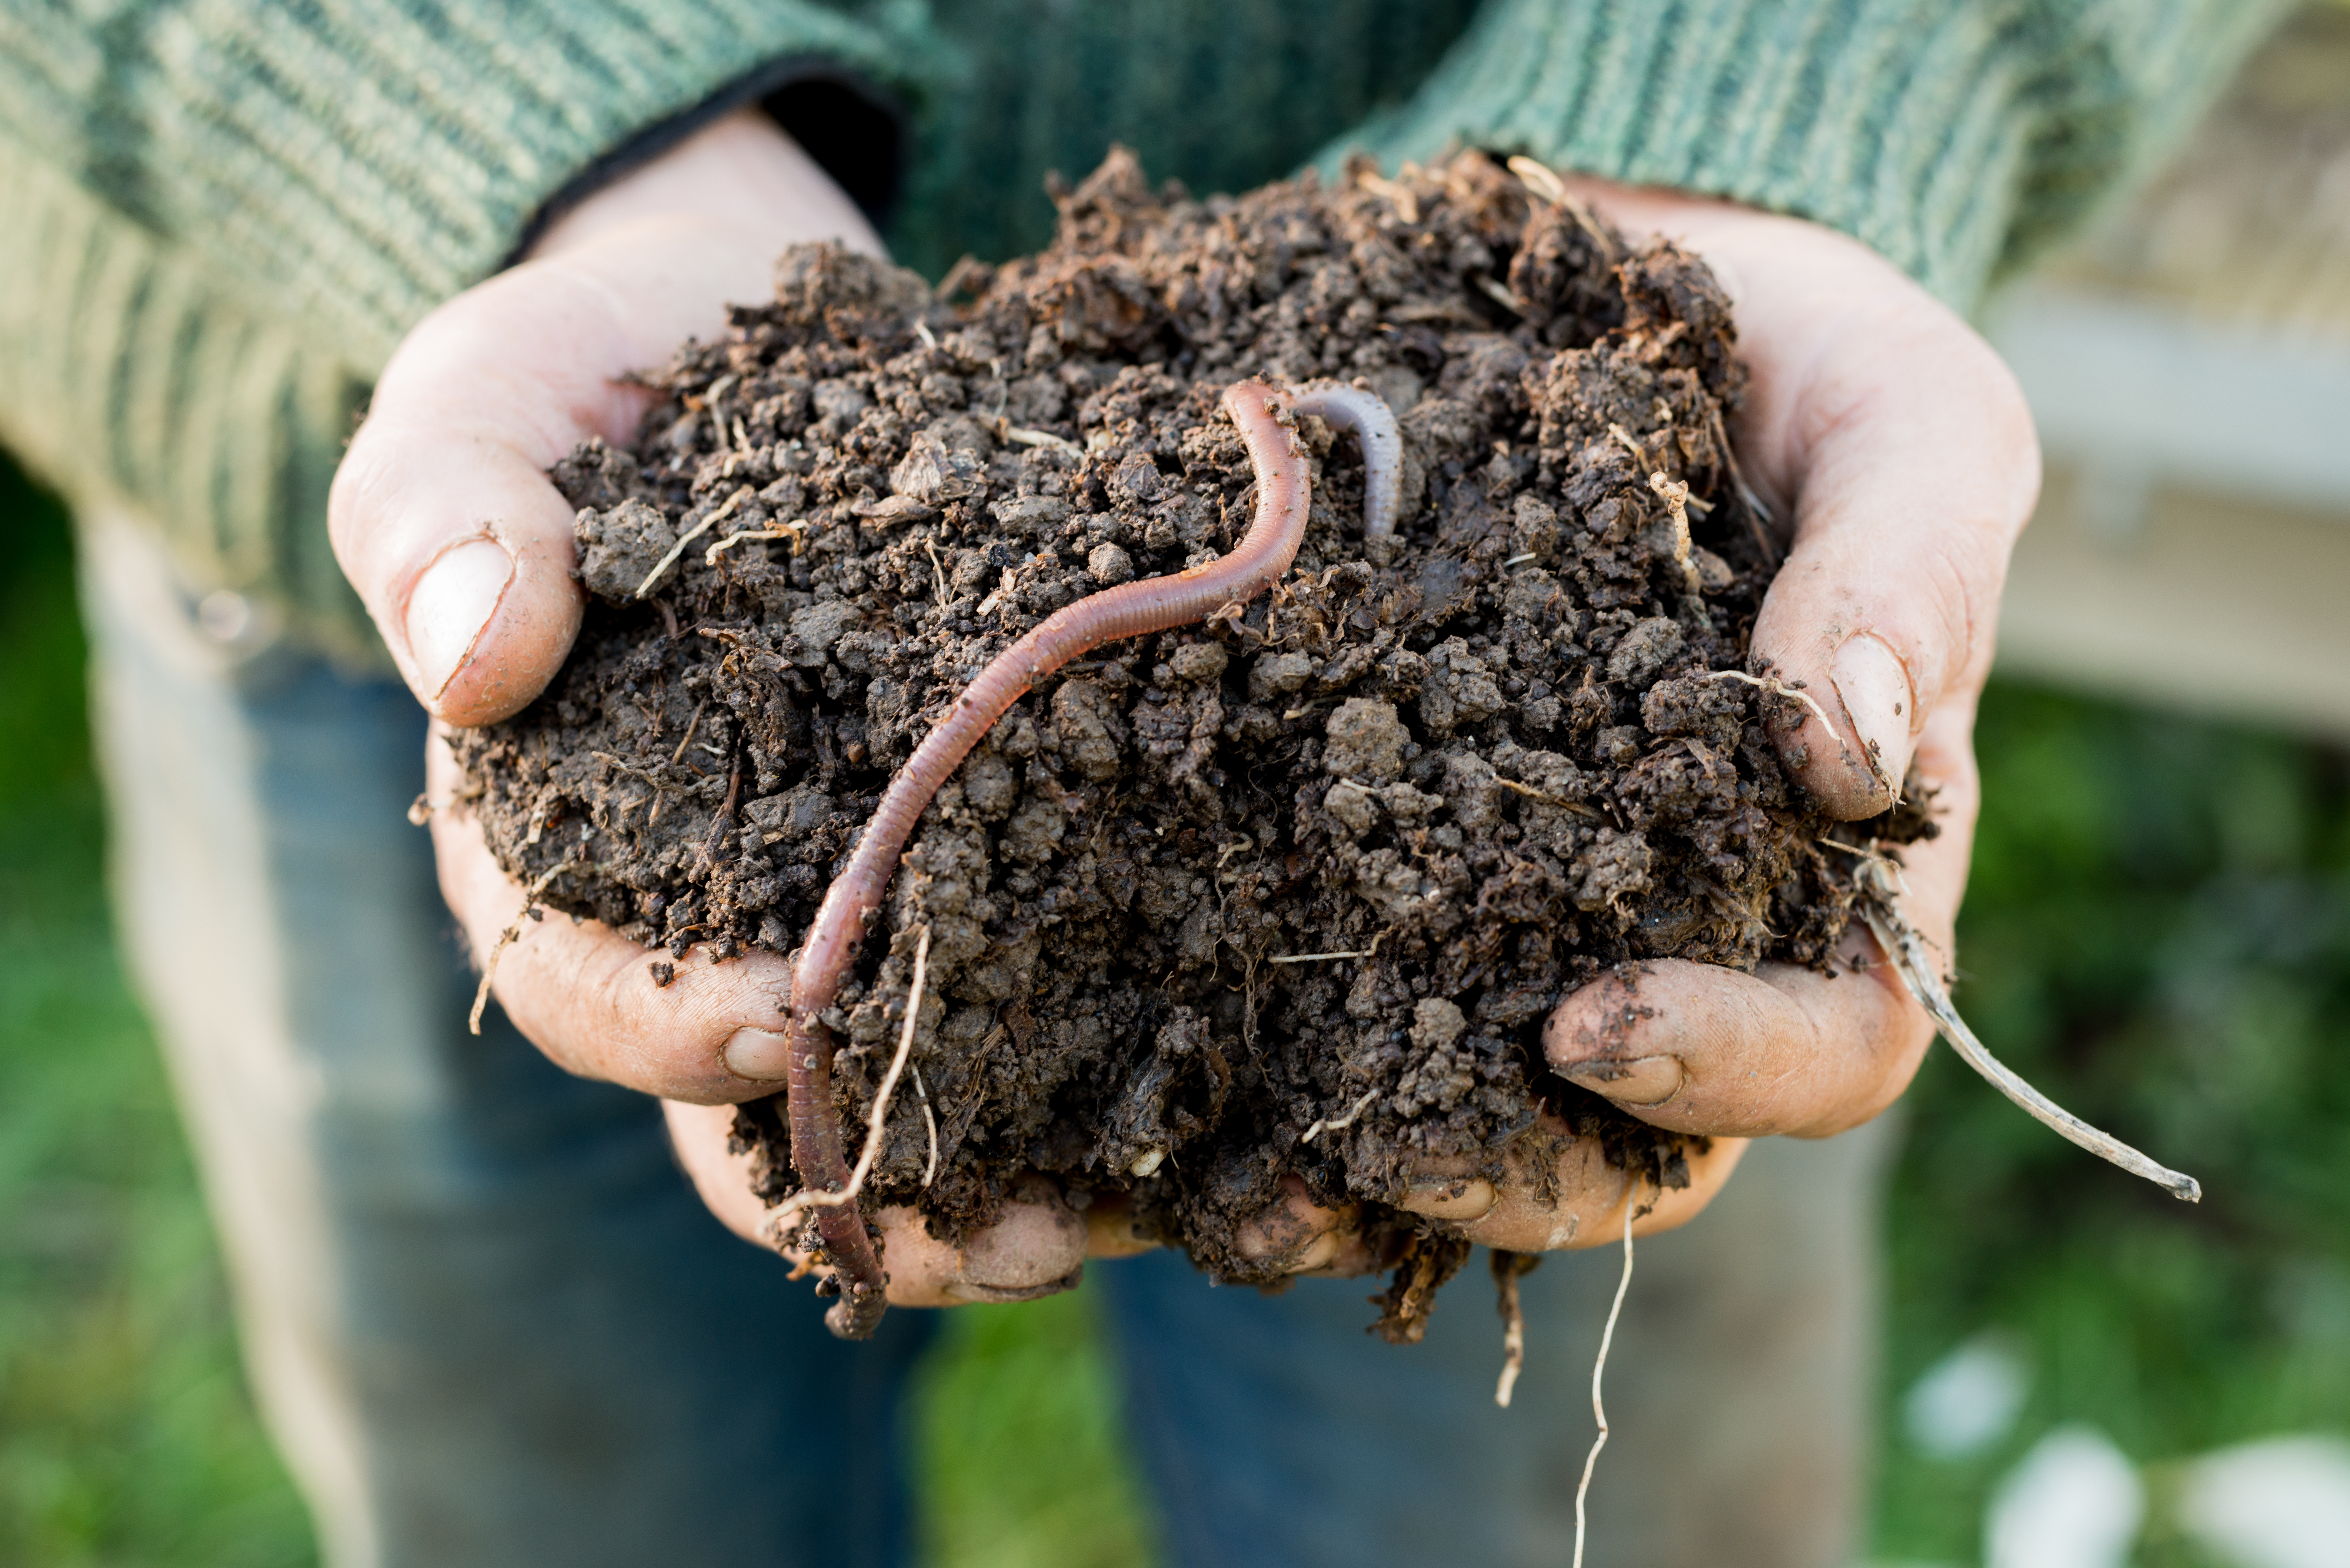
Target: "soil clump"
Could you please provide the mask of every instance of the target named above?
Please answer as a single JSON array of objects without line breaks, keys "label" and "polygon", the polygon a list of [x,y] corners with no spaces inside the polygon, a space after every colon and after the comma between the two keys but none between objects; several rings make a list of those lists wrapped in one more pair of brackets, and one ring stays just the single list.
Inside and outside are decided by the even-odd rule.
[{"label": "soil clump", "polygon": [[[903,858],[856,978],[833,1012],[836,1102],[854,1147],[903,1020],[918,932],[931,939],[912,1055],[920,1090],[896,1096],[866,1207],[915,1201],[944,1237],[986,1223],[1032,1170],[1074,1196],[1131,1192],[1139,1225],[1226,1282],[1275,1283],[1232,1242],[1294,1175],[1323,1203],[1357,1202],[1394,1284],[1379,1327],[1409,1340],[1467,1244],[1388,1205],[1419,1159],[1464,1156],[1488,1175],[1588,1137],[1617,1165],[1662,1186],[1685,1180],[1685,1145],[1547,1072],[1537,1035],[1551,1005],[1610,966],[1647,958],[1823,965],[1854,911],[1854,865],[1779,764],[1771,734],[1801,720],[1801,699],[1737,678],[1779,549],[1723,433],[1742,384],[1728,301],[1701,262],[1662,242],[1641,247],[1479,154],[1389,181],[1359,165],[1335,189],[1306,179],[1206,202],[1149,184],[1123,152],[1069,191],[1049,250],[998,268],[965,262],[941,286],[828,246],[788,252],[771,303],[736,307],[725,340],[682,348],[632,450],[582,446],[553,475],[575,506],[589,610],[570,662],[524,714],[455,740],[493,852],[546,901],[654,947],[793,950],[887,782],[986,660],[1052,611],[1099,587],[1211,560],[1248,526],[1254,478],[1218,396],[1244,375],[1367,384],[1399,415],[1406,447],[1404,512],[1394,538],[1366,541],[1357,449],[1309,417],[1313,508],[1295,567],[1241,613],[1101,649],[1024,697],[931,804]],[[739,1113],[772,1201],[795,1190],[779,1097]],[[1835,836],[1899,843],[1932,830],[1911,808]]]}]

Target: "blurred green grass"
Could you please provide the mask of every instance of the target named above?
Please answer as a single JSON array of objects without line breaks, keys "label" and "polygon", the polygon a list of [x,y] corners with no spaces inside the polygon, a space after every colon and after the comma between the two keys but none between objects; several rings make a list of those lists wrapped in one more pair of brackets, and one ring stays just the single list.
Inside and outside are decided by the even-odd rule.
[{"label": "blurred green grass", "polygon": [[[1962,932],[1962,1005],[1993,1048],[2070,1107],[2203,1179],[2210,1197],[2193,1210],[2100,1166],[2027,1121],[1939,1050],[1908,1098],[1910,1137],[1890,1209],[1890,1318],[1875,1554],[1887,1561],[1977,1562],[1982,1505],[1999,1474],[2054,1423],[2089,1421],[2153,1469],[2216,1445],[2278,1431],[2350,1426],[2350,769],[2339,754],[2276,736],[2001,685],[1982,712],[1988,816]],[[0,529],[13,569],[0,590],[0,1562],[36,1568],[154,1563],[224,1568],[313,1562],[307,1521],[255,1419],[238,1371],[220,1268],[157,1057],[115,958],[102,903],[100,811],[90,771],[68,533],[58,511],[0,461]],[[958,1312],[919,1392],[926,1558],[939,1568],[1110,1568],[1150,1560],[1148,1516],[1115,1426],[1115,1393],[1083,1293],[1038,1305]],[[2016,1429],[1981,1456],[1944,1463],[1917,1452],[1899,1431],[1898,1397],[1936,1358],[1983,1329],[2004,1330],[2027,1350],[2034,1391]],[[2196,1560],[2158,1524],[2138,1553],[2142,1568],[2195,1568]]]}]

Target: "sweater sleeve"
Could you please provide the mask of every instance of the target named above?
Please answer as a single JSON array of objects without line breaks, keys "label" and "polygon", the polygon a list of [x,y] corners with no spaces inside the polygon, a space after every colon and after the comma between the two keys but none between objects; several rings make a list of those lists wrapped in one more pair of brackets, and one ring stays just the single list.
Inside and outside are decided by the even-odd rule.
[{"label": "sweater sleeve", "polygon": [[362,369],[380,365],[409,326],[433,305],[498,268],[539,210],[600,157],[784,62],[804,57],[915,97],[933,50],[917,6],[827,5],[809,0],[522,0],[498,7],[445,6],[424,0],[153,0],[93,23],[77,8],[13,5],[0,11],[0,130],[166,247],[234,285],[267,315],[300,322]]},{"label": "sweater sleeve", "polygon": [[1388,161],[1432,158],[1455,144],[1527,153],[1562,169],[1722,196],[1805,217],[1862,238],[1948,302],[1969,308],[1991,283],[2076,225],[2106,196],[2153,167],[2291,5],[2285,0],[1491,0],[1470,30],[1413,98],[1325,151],[1327,166],[1358,149]]}]

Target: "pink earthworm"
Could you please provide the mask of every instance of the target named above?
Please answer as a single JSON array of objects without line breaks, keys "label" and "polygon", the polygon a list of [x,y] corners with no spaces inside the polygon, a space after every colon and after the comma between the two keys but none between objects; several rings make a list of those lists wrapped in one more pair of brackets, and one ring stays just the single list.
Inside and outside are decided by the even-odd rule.
[{"label": "pink earthworm", "polygon": [[[1399,493],[1400,447],[1392,416],[1375,394],[1330,385],[1287,396],[1259,379],[1228,388],[1222,403],[1247,446],[1256,477],[1255,517],[1239,545],[1219,559],[1176,574],[1113,587],[1057,610],[992,661],[967,687],[889,785],[848,863],[828,888],[795,969],[789,1019],[787,1096],[793,1164],[804,1186],[814,1191],[844,1191],[849,1177],[830,1087],[834,1042],[819,1016],[835,1002],[914,825],[935,794],[994,723],[1034,683],[1100,644],[1195,623],[1229,603],[1248,601],[1287,572],[1301,542],[1311,501],[1305,452],[1293,431],[1296,413],[1315,413],[1357,434],[1366,462],[1366,535],[1391,530]],[[886,1280],[857,1202],[817,1208],[815,1219],[841,1296],[826,1316],[836,1336],[860,1340],[871,1334],[886,1309]]]}]

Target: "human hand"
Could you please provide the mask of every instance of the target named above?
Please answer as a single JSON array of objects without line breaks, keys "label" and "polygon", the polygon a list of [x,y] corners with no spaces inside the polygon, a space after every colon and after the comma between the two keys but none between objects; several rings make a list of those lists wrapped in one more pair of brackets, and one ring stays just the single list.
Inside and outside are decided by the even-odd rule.
[{"label": "human hand", "polygon": [[[338,556],[418,698],[445,724],[477,725],[509,716],[535,697],[561,665],[579,625],[583,592],[573,578],[573,512],[546,472],[590,434],[619,446],[631,441],[651,394],[625,378],[666,360],[681,339],[722,333],[726,301],[766,297],[775,257],[789,244],[828,238],[879,254],[880,244],[848,199],[764,117],[746,112],[722,121],[593,196],[552,224],[525,262],[451,300],[416,326],[392,358],[333,484],[329,524]],[[647,977],[652,953],[598,923],[525,919],[525,892],[497,866],[471,815],[445,804],[431,819],[442,890],[515,1027],[566,1069],[666,1096],[683,1159],[723,1218],[757,1200],[725,1164],[724,1106],[781,1089],[789,965],[765,951],[716,964],[702,950],[676,963],[673,981],[658,988]],[[1039,1190],[960,1251],[933,1241],[900,1210],[879,1216],[889,1245],[891,1300],[914,1304],[1040,1293],[1072,1276],[1084,1257],[1084,1227],[1054,1193]],[[437,732],[428,753],[428,799],[452,802],[457,767]]]},{"label": "human hand", "polygon": [[[1812,223],[1707,200],[1575,178],[1569,191],[1630,234],[1662,233],[1705,257],[1731,294],[1752,384],[1733,432],[1748,476],[1793,530],[1790,555],[1766,597],[1753,633],[1754,658],[1816,699],[1826,715],[1778,736],[1783,759],[1831,816],[1847,821],[1877,815],[1914,762],[1941,834],[1903,850],[1906,919],[1948,955],[1980,800],[1970,737],[2009,553],[2038,495],[2039,455],[2028,410],[2006,366],[1963,321],[1864,244]],[[1667,1192],[1638,1231],[1667,1229],[1700,1212],[1734,1165],[1741,1138],[1770,1135],[1825,1137],[1869,1120],[1908,1086],[1934,1029],[1857,921],[1841,944],[1837,975],[1770,963],[1752,974],[1678,960],[1632,964],[1565,998],[1546,1023],[1544,1049],[1553,1069],[1655,1126],[1714,1138],[1714,1153],[1692,1162],[1690,1187]],[[1658,1198],[1579,1145],[1565,1154],[1555,1210],[1533,1199],[1523,1171],[1499,1185],[1445,1164],[1424,1171],[1401,1205],[1496,1249],[1532,1251],[1605,1243],[1620,1236],[1624,1204]],[[1243,1239],[1243,1250],[1296,1272],[1357,1272],[1368,1265],[1347,1210],[1315,1206],[1302,1189]]]}]

